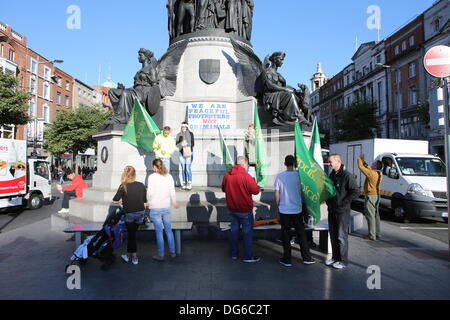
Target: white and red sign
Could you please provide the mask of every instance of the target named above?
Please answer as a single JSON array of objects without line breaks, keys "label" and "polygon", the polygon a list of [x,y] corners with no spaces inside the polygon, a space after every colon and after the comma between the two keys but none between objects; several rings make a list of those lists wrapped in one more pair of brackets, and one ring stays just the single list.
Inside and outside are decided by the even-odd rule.
[{"label": "white and red sign", "polygon": [[26,194],[26,160],[27,162],[26,153],[26,141],[13,140],[7,139],[0,139],[0,196],[15,196],[19,194]]},{"label": "white and red sign", "polygon": [[445,78],[450,76],[450,46],[440,45],[442,46],[436,46],[430,49],[426,54],[424,58],[424,65],[427,72],[431,75],[438,78]]}]

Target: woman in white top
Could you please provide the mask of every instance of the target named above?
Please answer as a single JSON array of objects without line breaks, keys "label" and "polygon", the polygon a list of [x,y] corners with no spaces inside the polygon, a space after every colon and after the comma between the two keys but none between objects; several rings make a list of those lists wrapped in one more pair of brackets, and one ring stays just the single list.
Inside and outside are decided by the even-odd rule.
[{"label": "woman in white top", "polygon": [[152,259],[163,262],[165,257],[164,249],[163,224],[168,241],[169,250],[172,258],[176,257],[174,236],[171,227],[171,206],[178,210],[179,206],[176,202],[175,186],[173,178],[168,172],[162,161],[160,159],[153,161],[153,169],[154,173],[149,178],[148,182],[147,195],[150,211],[150,217],[155,227],[157,242],[158,254]]}]

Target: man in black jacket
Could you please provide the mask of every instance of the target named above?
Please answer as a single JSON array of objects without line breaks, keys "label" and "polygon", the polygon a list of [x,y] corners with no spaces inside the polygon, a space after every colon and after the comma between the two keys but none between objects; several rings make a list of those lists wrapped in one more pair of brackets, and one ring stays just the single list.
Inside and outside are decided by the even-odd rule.
[{"label": "man in black jacket", "polygon": [[348,235],[350,218],[351,206],[352,201],[358,197],[360,191],[352,174],[345,170],[340,155],[330,155],[329,160],[332,170],[330,177],[334,183],[336,190],[336,196],[327,201],[329,216],[329,229],[333,255],[331,260],[326,261],[326,266],[332,266],[336,269],[343,269],[347,267],[348,263]]}]

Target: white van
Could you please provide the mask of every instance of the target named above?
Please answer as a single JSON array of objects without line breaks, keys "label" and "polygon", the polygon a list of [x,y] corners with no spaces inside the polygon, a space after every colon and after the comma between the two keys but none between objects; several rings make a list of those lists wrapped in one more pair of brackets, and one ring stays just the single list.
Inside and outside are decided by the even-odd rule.
[{"label": "white van", "polygon": [[32,210],[41,208],[45,200],[51,199],[51,175],[49,163],[45,161],[34,159],[27,160],[26,149],[26,141],[6,139],[0,139],[0,209],[14,207],[25,206]]},{"label": "white van", "polygon": [[365,177],[358,168],[357,160],[360,155],[364,153],[366,162],[370,165],[375,161],[381,161],[383,165],[383,180],[381,184],[381,205],[392,209],[396,217],[400,218],[405,222],[409,222],[412,217],[441,217],[448,223],[447,185],[446,180],[446,166],[440,158],[428,154],[428,141],[381,139],[372,139],[331,145],[330,154],[340,154],[346,169],[354,174],[358,184],[363,192]]}]

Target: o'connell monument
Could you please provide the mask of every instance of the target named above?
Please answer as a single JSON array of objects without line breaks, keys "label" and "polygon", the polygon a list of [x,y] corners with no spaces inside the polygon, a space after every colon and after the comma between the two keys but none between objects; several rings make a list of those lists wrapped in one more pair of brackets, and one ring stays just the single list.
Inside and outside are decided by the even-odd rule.
[{"label": "o'connell monument", "polygon": [[[160,128],[170,125],[173,136],[179,131],[182,122],[187,121],[195,137],[194,161],[192,166],[194,187],[219,187],[226,172],[223,164],[218,137],[218,128],[221,128],[232,156],[243,155],[245,132],[249,124],[253,123],[255,106],[257,105],[267,144],[269,183],[270,188],[277,173],[281,172],[284,157],[294,152],[293,124],[298,120],[306,130],[312,123],[308,88],[300,83],[297,89],[289,86],[280,73],[286,54],[282,52],[271,53],[262,61],[254,54],[251,42],[254,8],[254,0],[167,0],[167,7],[170,45],[166,53],[158,60],[149,49],[137,49],[139,61],[143,66],[136,74],[133,88],[126,88],[122,85],[109,92],[115,114],[103,131],[94,136],[98,142],[98,170],[94,177],[93,187],[87,191],[83,200],[71,201],[71,214],[90,221],[103,222],[112,198],[120,183],[120,178],[125,166],[130,165],[136,167],[138,179],[145,183],[151,173],[151,163],[154,159],[154,155],[121,141],[122,135],[131,113],[134,98],[138,99]],[[171,171],[176,181],[180,182],[178,155],[176,151],[172,159]],[[174,221],[184,221],[186,217],[177,217],[175,212]]]}]

